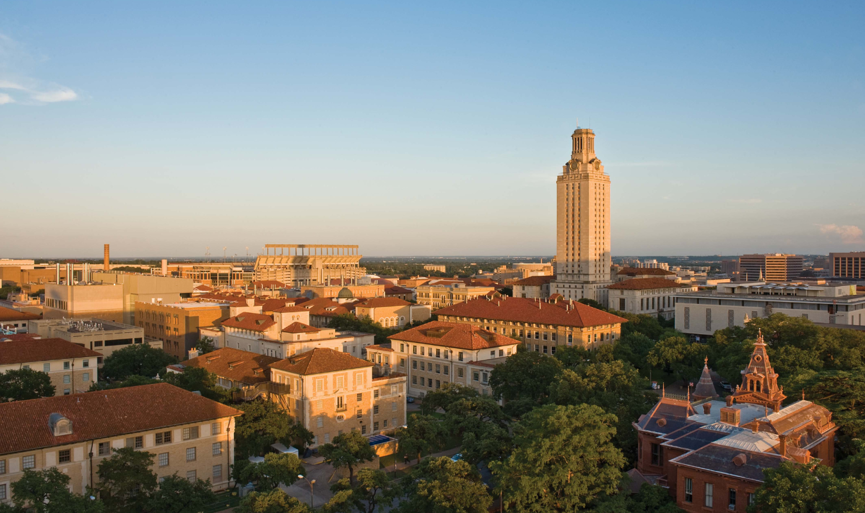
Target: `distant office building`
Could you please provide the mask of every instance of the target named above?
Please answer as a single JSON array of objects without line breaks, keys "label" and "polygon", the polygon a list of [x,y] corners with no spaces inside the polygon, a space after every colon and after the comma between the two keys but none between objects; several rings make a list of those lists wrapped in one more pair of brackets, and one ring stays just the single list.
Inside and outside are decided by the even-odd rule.
[{"label": "distant office building", "polygon": [[720,265],[720,269],[721,273],[725,274],[731,278],[737,275],[739,262],[738,260],[722,260]]},{"label": "distant office building", "polygon": [[225,262],[196,262],[194,263],[175,263],[166,265],[167,276],[179,277],[193,280],[194,282],[213,287],[234,287],[247,286],[253,282],[255,274],[253,263]]},{"label": "distant office building", "polygon": [[711,335],[717,330],[733,326],[743,327],[750,319],[769,316],[774,313],[781,313],[793,317],[803,317],[817,323],[861,326],[865,320],[865,295],[857,295],[856,285],[810,285],[799,283],[778,283],[753,282],[743,283],[718,284],[717,289],[675,295],[675,328],[684,333],[696,335]]},{"label": "distant office building", "polygon": [[91,318],[82,319],[47,319],[32,321],[31,332],[43,338],[60,338],[99,353],[98,363],[102,364],[104,357],[110,356],[113,352],[131,345],[145,343],[156,348],[162,348],[162,342],[157,339],[145,339],[143,328],[106,320]]},{"label": "distant office building", "polygon": [[789,254],[750,254],[739,257],[739,277],[741,281],[751,281],[784,282],[798,279],[803,271],[804,261],[803,257]]},{"label": "distant office building", "polygon": [[658,269],[669,270],[669,264],[664,262],[659,262],[655,259],[648,259],[644,261],[637,264],[637,268],[641,268]]},{"label": "distant office building", "polygon": [[146,335],[163,341],[163,349],[181,360],[187,359],[188,351],[197,344],[200,338],[200,329],[215,326],[230,316],[230,305],[226,302],[203,302],[189,301],[172,303],[140,302],[135,303],[135,317],[138,327],[143,328]]},{"label": "distant office building", "polygon": [[446,271],[446,266],[444,265],[430,264],[424,264],[423,267],[424,270],[434,272],[438,272],[445,273]]},{"label": "distant office building", "polygon": [[656,268],[623,267],[617,269],[612,275],[612,282],[619,282],[634,279],[661,278],[670,280],[674,282],[677,281],[677,273],[671,271],[666,269]]},{"label": "distant office building", "polygon": [[674,281],[669,279],[655,277],[649,278],[629,279],[615,283],[609,286],[608,308],[632,314],[646,314],[660,316],[668,320],[674,317],[675,310],[674,299],[675,295],[687,292],[697,291],[697,286]]},{"label": "distant office building", "polygon": [[855,279],[865,279],[865,252],[851,252],[847,253],[831,253],[829,257],[832,265],[832,277]]}]

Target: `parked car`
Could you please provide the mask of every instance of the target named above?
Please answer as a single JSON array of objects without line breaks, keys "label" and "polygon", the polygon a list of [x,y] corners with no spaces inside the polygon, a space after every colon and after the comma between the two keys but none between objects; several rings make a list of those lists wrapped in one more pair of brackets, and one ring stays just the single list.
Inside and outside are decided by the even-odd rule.
[{"label": "parked car", "polygon": [[414,403],[415,401],[416,400],[412,397],[407,397],[407,403]]},{"label": "parked car", "polygon": [[458,453],[451,457],[451,458],[452,461],[456,462],[462,460],[462,454],[460,453]]},{"label": "parked car", "polygon": [[732,391],[732,387],[730,383],[726,381],[721,381],[720,384],[721,388],[727,391]]}]

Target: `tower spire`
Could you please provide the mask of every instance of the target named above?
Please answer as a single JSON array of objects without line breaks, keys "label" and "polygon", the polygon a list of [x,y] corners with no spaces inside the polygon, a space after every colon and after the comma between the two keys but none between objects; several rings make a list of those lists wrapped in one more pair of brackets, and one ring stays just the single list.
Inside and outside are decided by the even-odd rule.
[{"label": "tower spire", "polygon": [[786,397],[783,393],[783,389],[778,387],[777,381],[778,375],[771,366],[768,355],[767,347],[762,334],[762,330],[758,328],[758,334],[748,367],[742,373],[742,383],[733,394],[737,402],[758,404],[770,407],[775,411],[779,410],[782,402]]}]

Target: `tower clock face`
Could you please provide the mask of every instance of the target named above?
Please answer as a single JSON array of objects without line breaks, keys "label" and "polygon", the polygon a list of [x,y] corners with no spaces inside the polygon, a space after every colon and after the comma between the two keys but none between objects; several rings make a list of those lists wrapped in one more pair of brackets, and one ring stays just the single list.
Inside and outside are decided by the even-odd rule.
[{"label": "tower clock face", "polygon": [[755,361],[759,363],[760,362],[762,361],[762,356],[760,355],[756,355],[755,357]]}]

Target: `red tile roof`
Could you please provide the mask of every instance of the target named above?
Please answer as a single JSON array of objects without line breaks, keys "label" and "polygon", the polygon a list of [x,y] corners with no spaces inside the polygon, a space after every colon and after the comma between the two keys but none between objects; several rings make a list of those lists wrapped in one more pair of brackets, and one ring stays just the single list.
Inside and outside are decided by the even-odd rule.
[{"label": "red tile roof", "polygon": [[341,304],[329,298],[316,298],[302,304],[302,306],[310,312],[310,315],[325,316],[333,316],[352,313],[355,302]]},{"label": "red tile roof", "polygon": [[374,366],[371,362],[357,358],[346,353],[324,348],[315,348],[309,351],[299,354],[272,364],[271,368],[302,375],[308,375],[326,373]]},{"label": "red tile roof", "polygon": [[316,328],[300,322],[295,322],[283,328],[282,332],[289,333],[315,333],[321,331],[320,329]]},{"label": "red tile roof", "polygon": [[531,276],[529,277],[515,281],[512,285],[529,286],[538,286],[545,285],[549,283],[556,278],[553,276]]},{"label": "red tile roof", "polygon": [[624,267],[617,271],[617,275],[640,276],[671,276],[676,274],[673,272],[658,268],[640,268]]},{"label": "red tile roof", "polygon": [[517,344],[522,343],[514,339],[466,324],[435,321],[389,336],[388,339],[406,342],[412,342],[454,348],[474,350]]},{"label": "red tile roof", "polygon": [[58,338],[50,338],[46,339],[23,339],[0,342],[0,365],[19,364],[33,362],[102,356],[101,354],[71,342]]},{"label": "red tile roof", "polygon": [[[117,437],[150,430],[211,421],[221,418],[242,415],[241,411],[166,383],[158,383],[96,392],[84,393],[30,400],[0,403],[0,454],[10,454],[90,440]],[[49,426],[49,417],[55,412],[72,421],[72,434],[55,437]]]},{"label": "red tile roof", "polygon": [[[281,308],[285,307],[287,304],[286,300],[282,298],[274,298],[270,299],[265,299],[261,304],[263,313],[269,313]],[[255,303],[258,304],[258,302]]]},{"label": "red tile roof", "polygon": [[253,286],[260,288],[282,288],[286,285],[276,280],[262,280],[260,281],[253,281]]},{"label": "red tile roof", "polygon": [[386,296],[405,295],[414,293],[409,289],[404,287],[398,286],[390,286],[385,288],[385,292]]},{"label": "red tile roof", "polygon": [[373,298],[361,300],[362,301],[355,306],[357,307],[376,308],[383,307],[394,307],[411,305],[411,303],[402,299],[393,297],[379,297],[377,298]]},{"label": "red tile roof", "polygon": [[367,347],[366,345],[366,350],[371,350],[369,349],[389,352],[393,352],[395,351],[391,348],[380,345],[368,345]]},{"label": "red tile roof", "polygon": [[203,368],[220,377],[245,384],[252,384],[269,381],[269,365],[281,359],[228,347],[218,349],[200,356],[180,363],[171,367],[181,371],[184,367],[198,367]]},{"label": "red tile roof", "polygon": [[616,324],[627,322],[624,318],[591,307],[577,302],[560,301],[555,304],[523,298],[503,297],[499,299],[489,300],[485,298],[478,298],[435,311],[434,314],[506,321],[578,327],[585,327]]},{"label": "red tile roof", "polygon": [[272,311],[278,313],[304,312],[310,311],[306,308],[298,305],[299,306],[286,306]]},{"label": "red tile roof", "polygon": [[41,339],[42,337],[35,333],[18,333],[11,335],[0,335],[0,341],[13,341],[26,340]]},{"label": "red tile roof", "polygon": [[268,315],[249,313],[242,313],[232,317],[230,317],[222,322],[222,326],[243,329],[252,331],[263,332],[275,324],[275,321]]},{"label": "red tile roof", "polygon": [[615,283],[607,287],[608,289],[621,290],[638,290],[661,289],[677,288],[686,287],[690,287],[689,285],[678,283],[673,280],[662,278],[637,278],[635,279],[630,279]]},{"label": "red tile roof", "polygon": [[0,306],[0,323],[10,321],[35,320],[41,319],[40,315],[20,311],[13,309]]}]

